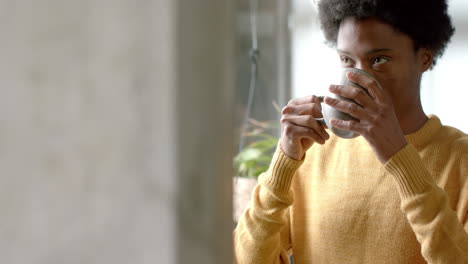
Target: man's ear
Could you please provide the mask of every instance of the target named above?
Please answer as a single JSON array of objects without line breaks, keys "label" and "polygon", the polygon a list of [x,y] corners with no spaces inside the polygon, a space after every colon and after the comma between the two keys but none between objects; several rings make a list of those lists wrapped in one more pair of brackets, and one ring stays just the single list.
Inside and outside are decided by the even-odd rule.
[{"label": "man's ear", "polygon": [[421,74],[429,69],[430,69],[433,64],[433,60],[434,58],[433,53],[430,49],[426,48],[420,48],[418,51],[418,57],[420,68]]}]

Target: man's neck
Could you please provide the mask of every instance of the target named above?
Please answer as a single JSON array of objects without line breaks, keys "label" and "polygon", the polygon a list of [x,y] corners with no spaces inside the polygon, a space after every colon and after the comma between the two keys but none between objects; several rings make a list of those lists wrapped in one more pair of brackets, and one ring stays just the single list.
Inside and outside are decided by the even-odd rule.
[{"label": "man's neck", "polygon": [[405,135],[407,135],[415,132],[422,128],[426,122],[427,122],[428,118],[424,112],[422,107],[420,103],[415,106],[410,106],[406,107],[401,111],[396,113],[402,130]]}]

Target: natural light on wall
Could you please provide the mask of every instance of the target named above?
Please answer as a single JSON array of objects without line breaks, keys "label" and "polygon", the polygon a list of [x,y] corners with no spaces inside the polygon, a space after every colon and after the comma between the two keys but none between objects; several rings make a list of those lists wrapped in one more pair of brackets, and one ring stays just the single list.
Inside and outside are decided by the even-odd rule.
[{"label": "natural light on wall", "polygon": [[[468,74],[468,0],[451,0],[449,4],[449,11],[456,28],[456,32],[443,57],[438,62],[434,69],[424,74],[421,93],[423,106],[426,114],[436,114],[445,125],[453,126],[468,133],[468,121],[466,117],[468,113],[468,84],[465,79]],[[339,60],[334,49],[327,46],[319,26],[315,4],[317,0],[294,0],[290,25],[292,32],[292,75],[293,97],[299,97],[313,94],[320,95],[327,93],[329,84],[335,83],[338,79],[340,69]]]}]

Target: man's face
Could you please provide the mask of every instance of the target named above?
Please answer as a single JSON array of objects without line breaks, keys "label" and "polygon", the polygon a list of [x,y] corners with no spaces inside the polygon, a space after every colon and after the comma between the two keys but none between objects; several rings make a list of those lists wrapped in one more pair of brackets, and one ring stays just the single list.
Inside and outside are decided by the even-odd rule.
[{"label": "man's face", "polygon": [[343,67],[354,67],[370,73],[375,76],[382,86],[384,90],[388,91],[394,104],[396,113],[402,113],[407,111],[411,111],[412,107],[419,105],[419,86],[422,73],[429,68],[433,58],[428,50],[424,49],[415,50],[413,42],[407,35],[398,32],[391,26],[375,19],[358,20],[353,18],[347,18],[341,23],[337,40],[337,51]]}]

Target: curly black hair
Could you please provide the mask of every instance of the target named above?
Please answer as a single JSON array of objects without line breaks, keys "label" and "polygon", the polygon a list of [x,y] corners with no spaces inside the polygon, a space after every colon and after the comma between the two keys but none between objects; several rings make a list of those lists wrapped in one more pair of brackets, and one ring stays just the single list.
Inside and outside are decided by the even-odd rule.
[{"label": "curly black hair", "polygon": [[348,17],[354,17],[358,19],[374,18],[390,25],[398,31],[407,35],[413,40],[416,49],[423,47],[432,50],[434,57],[433,65],[435,65],[436,61],[444,52],[446,47],[455,31],[447,11],[447,0],[320,0],[318,5],[319,13],[319,20],[327,42],[332,46],[336,46],[339,27],[342,20]]}]

